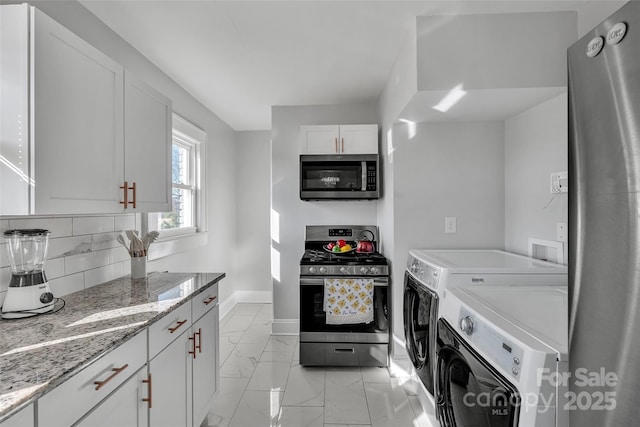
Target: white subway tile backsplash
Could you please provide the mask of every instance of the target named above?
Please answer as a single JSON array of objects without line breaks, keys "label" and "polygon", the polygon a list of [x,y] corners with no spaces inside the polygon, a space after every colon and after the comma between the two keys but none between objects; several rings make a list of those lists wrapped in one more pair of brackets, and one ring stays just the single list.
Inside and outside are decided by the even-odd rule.
[{"label": "white subway tile backsplash", "polygon": [[65,275],[64,264],[64,258],[55,258],[57,259],[47,260],[45,267],[45,272],[46,276],[49,281],[53,279],[61,277]]},{"label": "white subway tile backsplash", "polygon": [[114,230],[114,217],[110,216],[106,217],[81,217],[73,218],[73,235],[80,235],[113,232]]},{"label": "white subway tile backsplash", "polygon": [[130,256],[128,252],[124,247],[118,246],[118,247],[110,249],[110,262],[113,263],[127,261],[127,263],[130,259]]},{"label": "white subway tile backsplash", "polygon": [[135,214],[129,214],[127,215],[119,215],[114,217],[114,231],[120,231],[125,230],[136,229],[136,218]]},{"label": "white subway tile backsplash", "polygon": [[85,271],[91,269],[104,266],[109,264],[109,250],[105,250],[103,251],[91,252],[65,257],[65,273],[68,274]]},{"label": "white subway tile backsplash", "polygon": [[62,297],[65,295],[78,291],[84,290],[84,275],[85,274],[81,273],[74,274],[55,279],[49,281],[50,288],[55,297]]},{"label": "white subway tile backsplash", "polygon": [[112,233],[114,232],[110,233],[93,234],[92,237],[91,251],[95,251],[113,248],[120,246],[116,239],[118,233]]},{"label": "white subway tile backsplash", "polygon": [[55,238],[68,236],[72,236],[72,218],[29,218],[27,219],[10,219],[9,224],[11,229],[46,229],[52,232],[49,238]]},{"label": "white subway tile backsplash", "polygon": [[108,281],[121,277],[125,275],[124,270],[124,263],[120,262],[121,263],[110,264],[103,267],[98,268],[90,270],[84,272],[84,277],[85,289],[89,288]]},{"label": "white subway tile backsplash", "polygon": [[10,268],[0,268],[0,292],[6,291],[9,285],[10,281],[11,273]]},{"label": "white subway tile backsplash", "polygon": [[68,237],[57,239],[50,239],[48,250],[48,259],[51,259],[64,256],[69,256],[89,252],[91,251],[92,239],[91,235],[86,235],[84,236]]}]

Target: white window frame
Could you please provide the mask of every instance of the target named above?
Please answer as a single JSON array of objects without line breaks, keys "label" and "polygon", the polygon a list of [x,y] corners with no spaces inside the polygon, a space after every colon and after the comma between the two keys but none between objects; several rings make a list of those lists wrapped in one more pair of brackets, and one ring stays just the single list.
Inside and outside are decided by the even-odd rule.
[{"label": "white window frame", "polygon": [[[205,191],[204,184],[206,181],[204,174],[205,170],[202,163],[206,157],[205,153],[207,137],[206,132],[187,120],[177,114],[173,113],[172,124],[172,148],[174,143],[185,145],[191,147],[190,172],[192,181],[194,185],[193,204],[193,226],[173,229],[156,230],[160,233],[159,241],[185,237],[197,233],[206,232],[207,228],[205,210]],[[150,216],[156,213],[150,213],[146,215],[142,215],[142,228],[145,232],[149,232]],[[172,187],[185,188],[191,189],[191,186],[187,185],[183,186],[172,182]]]}]

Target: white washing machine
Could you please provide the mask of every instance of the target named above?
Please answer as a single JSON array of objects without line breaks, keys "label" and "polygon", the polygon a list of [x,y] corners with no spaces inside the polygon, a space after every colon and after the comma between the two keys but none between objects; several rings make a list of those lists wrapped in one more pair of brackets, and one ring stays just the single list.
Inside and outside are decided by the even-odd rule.
[{"label": "white washing machine", "polygon": [[442,297],[446,289],[459,286],[501,285],[506,286],[538,285],[567,286],[568,267],[500,250],[434,250],[414,249],[409,252],[405,274],[403,312],[406,349],[417,377],[421,391],[418,395],[425,406],[434,404],[434,392],[437,324],[443,304]]},{"label": "white washing machine", "polygon": [[442,427],[464,426],[507,427],[566,427],[570,425],[566,408],[568,385],[562,378],[568,378],[568,296],[566,287],[542,286],[485,286],[449,288],[444,292],[441,316],[438,322],[437,353],[436,409]]}]

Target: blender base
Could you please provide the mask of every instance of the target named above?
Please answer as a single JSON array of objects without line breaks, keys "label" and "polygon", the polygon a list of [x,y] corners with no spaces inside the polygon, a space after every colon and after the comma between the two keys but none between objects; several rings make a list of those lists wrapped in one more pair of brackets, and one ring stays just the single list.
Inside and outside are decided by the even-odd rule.
[{"label": "blender base", "polygon": [[15,287],[8,287],[6,295],[2,306],[0,309],[0,315],[5,319],[15,319],[29,317],[50,312],[54,307],[54,299],[47,282],[35,286]]}]

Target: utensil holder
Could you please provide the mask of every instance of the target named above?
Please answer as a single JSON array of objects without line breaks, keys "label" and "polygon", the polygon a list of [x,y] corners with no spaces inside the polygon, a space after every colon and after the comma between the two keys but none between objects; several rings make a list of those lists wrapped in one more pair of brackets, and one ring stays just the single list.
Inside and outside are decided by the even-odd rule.
[{"label": "utensil holder", "polygon": [[134,279],[146,278],[147,274],[147,259],[146,255],[141,257],[131,257],[131,278]]}]

